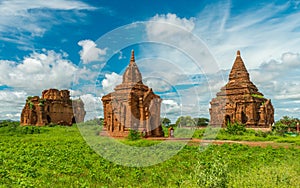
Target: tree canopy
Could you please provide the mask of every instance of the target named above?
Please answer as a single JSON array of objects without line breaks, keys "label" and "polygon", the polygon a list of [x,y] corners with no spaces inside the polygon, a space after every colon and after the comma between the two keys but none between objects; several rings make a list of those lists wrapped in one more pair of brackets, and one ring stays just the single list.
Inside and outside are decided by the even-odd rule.
[{"label": "tree canopy", "polygon": [[169,118],[163,117],[165,118],[161,118],[161,121],[162,125],[166,126],[167,127],[170,125],[171,121]]}]

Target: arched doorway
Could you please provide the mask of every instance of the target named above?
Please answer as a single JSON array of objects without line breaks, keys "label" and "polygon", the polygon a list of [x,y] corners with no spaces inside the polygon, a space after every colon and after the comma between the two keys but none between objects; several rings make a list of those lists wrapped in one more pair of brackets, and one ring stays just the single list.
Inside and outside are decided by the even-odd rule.
[{"label": "arched doorway", "polygon": [[230,122],[231,124],[231,120],[230,115],[226,115],[225,118],[225,126],[227,126]]},{"label": "arched doorway", "polygon": [[51,118],[48,114],[47,116],[47,119],[48,123],[51,123]]},{"label": "arched doorway", "polygon": [[242,124],[247,124],[245,123],[249,120],[248,119],[245,113],[243,112],[245,111],[242,111],[241,116],[242,120]]}]

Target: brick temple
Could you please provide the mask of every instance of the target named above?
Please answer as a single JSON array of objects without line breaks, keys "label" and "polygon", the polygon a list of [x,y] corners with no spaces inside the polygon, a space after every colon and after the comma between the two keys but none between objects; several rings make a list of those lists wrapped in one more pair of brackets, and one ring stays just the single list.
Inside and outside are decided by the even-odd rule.
[{"label": "brick temple", "polygon": [[66,90],[49,89],[42,92],[42,97],[36,96],[27,98],[26,103],[22,111],[20,122],[21,125],[33,125],[42,126],[50,124],[50,123],[64,125],[71,125],[75,123],[83,122],[86,113],[84,109],[84,104],[81,99],[73,100],[70,99],[70,91]]},{"label": "brick temple", "polygon": [[236,122],[244,124],[249,128],[269,128],[274,122],[274,109],[271,103],[271,100],[264,97],[262,93],[259,92],[257,88],[250,80],[249,74],[240,55],[240,51],[237,51],[237,55],[229,75],[229,81],[225,86],[221,88],[221,91],[216,94],[216,98],[213,98],[210,103],[211,106],[210,111],[210,116],[211,122],[209,123],[213,126],[220,126],[225,127],[229,121],[232,123]]},{"label": "brick temple", "polygon": [[151,88],[143,84],[142,80],[142,76],[135,62],[134,51],[132,51],[130,62],[123,75],[123,79],[121,84],[117,85],[114,89],[115,91],[104,96],[102,98],[104,113],[104,128],[111,136],[122,137],[127,136],[131,128],[140,132],[146,132],[146,135],[150,137],[158,137],[163,136],[163,133],[160,121],[160,114],[161,98],[153,92]]}]

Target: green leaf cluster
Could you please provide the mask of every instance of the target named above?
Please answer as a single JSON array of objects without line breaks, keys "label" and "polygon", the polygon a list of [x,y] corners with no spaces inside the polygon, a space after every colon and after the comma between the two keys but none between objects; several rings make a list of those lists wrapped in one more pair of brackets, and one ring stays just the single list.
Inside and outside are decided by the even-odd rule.
[{"label": "green leaf cluster", "polygon": [[263,99],[265,97],[263,95],[255,94],[251,94],[252,97],[259,98]]},{"label": "green leaf cluster", "polygon": [[127,137],[128,140],[132,141],[139,140],[141,138],[141,134],[138,130],[130,129],[129,133]]},{"label": "green leaf cluster", "polygon": [[247,132],[245,125],[243,124],[236,123],[238,122],[232,123],[228,122],[226,129],[225,127],[225,132],[232,135],[242,135]]}]

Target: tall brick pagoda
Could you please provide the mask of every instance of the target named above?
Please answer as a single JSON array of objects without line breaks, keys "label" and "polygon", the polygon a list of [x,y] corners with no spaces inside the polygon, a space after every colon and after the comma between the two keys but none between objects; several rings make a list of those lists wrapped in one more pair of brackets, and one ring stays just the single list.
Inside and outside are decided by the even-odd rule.
[{"label": "tall brick pagoda", "polygon": [[271,100],[264,97],[262,93],[259,92],[257,88],[250,80],[249,74],[240,55],[240,51],[237,51],[237,55],[229,76],[229,81],[225,86],[221,88],[221,91],[216,94],[216,98],[213,98],[210,103],[211,106],[210,111],[210,116],[211,122],[209,123],[213,126],[220,126],[225,127],[228,122],[234,123],[235,122],[241,123],[246,125],[246,127],[253,128],[267,128],[271,126],[274,122],[274,109],[271,103]]},{"label": "tall brick pagoda", "polygon": [[104,128],[111,136],[122,137],[127,136],[131,128],[140,132],[146,132],[147,136],[156,137],[163,136],[163,133],[160,121],[160,114],[161,98],[153,92],[151,88],[143,84],[142,80],[142,76],[135,62],[134,51],[132,51],[130,62],[123,75],[123,79],[122,83],[114,88],[115,91],[104,96],[102,98],[104,113]]}]

